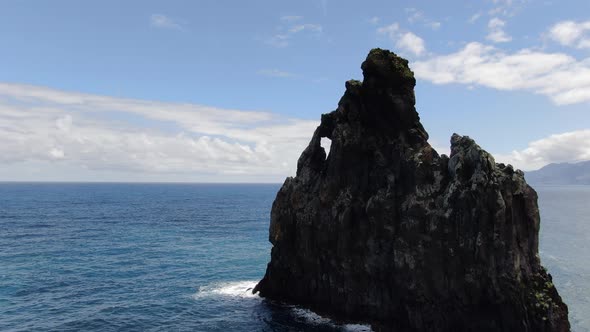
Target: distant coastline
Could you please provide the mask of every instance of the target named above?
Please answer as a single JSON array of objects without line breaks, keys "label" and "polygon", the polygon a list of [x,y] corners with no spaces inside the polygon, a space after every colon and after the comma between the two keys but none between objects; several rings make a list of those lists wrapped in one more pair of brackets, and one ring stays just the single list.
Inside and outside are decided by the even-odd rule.
[{"label": "distant coastline", "polygon": [[530,184],[537,185],[590,185],[590,161],[581,161],[583,162],[571,163],[553,163],[545,166],[538,170],[525,172],[525,178]]},{"label": "distant coastline", "polygon": [[168,182],[164,181],[155,181],[151,182],[147,181],[140,182],[140,181],[135,182],[115,181],[46,181],[42,180],[38,181],[22,181],[0,180],[0,184],[123,184],[127,185],[140,184],[146,184],[163,185],[167,184],[178,185],[281,185],[281,182],[190,182],[172,181]]}]

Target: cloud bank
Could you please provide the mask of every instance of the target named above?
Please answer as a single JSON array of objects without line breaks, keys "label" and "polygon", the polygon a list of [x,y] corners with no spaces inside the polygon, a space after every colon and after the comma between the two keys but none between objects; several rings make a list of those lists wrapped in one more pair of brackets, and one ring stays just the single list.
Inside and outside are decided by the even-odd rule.
[{"label": "cloud bank", "polygon": [[495,47],[476,42],[471,42],[455,53],[433,56],[426,60],[414,62],[412,66],[417,78],[429,81],[435,84],[446,84],[453,83],[483,86],[500,90],[521,91],[527,91],[547,96],[557,105],[564,105],[590,101],[590,58],[578,60],[571,56],[563,53],[554,53],[525,49],[514,52],[507,52]]},{"label": "cloud bank", "polygon": [[45,167],[66,167],[100,172],[104,171],[134,174],[138,173],[176,175],[179,180],[198,177],[198,181],[222,181],[227,177],[256,180],[280,182],[288,175],[294,175],[296,162],[299,154],[307,144],[318,122],[280,117],[272,113],[223,109],[193,104],[180,104],[108,97],[61,91],[42,87],[13,84],[0,84],[0,138],[3,143],[0,147],[0,161],[5,168],[32,162]]}]

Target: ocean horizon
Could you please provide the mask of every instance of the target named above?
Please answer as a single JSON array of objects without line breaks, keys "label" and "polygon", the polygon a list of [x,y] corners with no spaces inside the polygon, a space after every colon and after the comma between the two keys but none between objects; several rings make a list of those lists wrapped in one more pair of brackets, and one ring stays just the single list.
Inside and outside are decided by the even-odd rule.
[{"label": "ocean horizon", "polygon": [[[318,315],[304,308],[264,300],[250,292],[263,275],[270,256],[268,233],[271,207],[280,183],[231,183],[71,182],[0,182],[0,331],[340,331],[371,331],[367,324],[341,323]],[[541,216],[540,255],[562,297],[569,307],[572,330],[578,332],[590,331],[590,260],[588,246],[590,238],[590,186],[532,186],[538,191]]]}]

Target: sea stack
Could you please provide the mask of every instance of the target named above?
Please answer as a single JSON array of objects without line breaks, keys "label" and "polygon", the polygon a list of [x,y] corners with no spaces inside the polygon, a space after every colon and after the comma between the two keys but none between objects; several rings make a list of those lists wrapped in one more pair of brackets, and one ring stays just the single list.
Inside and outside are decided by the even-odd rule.
[{"label": "sea stack", "polygon": [[[428,137],[415,108],[415,78],[406,60],[387,50],[373,49],[362,64],[364,82],[353,80],[346,82],[346,90],[335,111],[323,115],[311,141],[298,160],[296,176],[285,180],[272,206],[269,238],[273,247],[266,273],[255,289],[262,297],[305,306],[332,317],[368,322],[378,331],[569,331],[568,311],[552,282],[551,275],[541,266],[538,254],[538,235],[540,222],[536,191],[526,183],[522,172],[509,165],[499,164],[469,137],[452,134],[450,156],[438,154],[427,142]],[[332,145],[328,154],[321,145],[321,138],[329,138]]]}]

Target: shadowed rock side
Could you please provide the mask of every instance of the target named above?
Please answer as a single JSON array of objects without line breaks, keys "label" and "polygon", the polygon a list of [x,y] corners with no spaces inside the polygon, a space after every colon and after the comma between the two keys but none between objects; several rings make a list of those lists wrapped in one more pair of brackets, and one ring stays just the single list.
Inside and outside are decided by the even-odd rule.
[{"label": "shadowed rock side", "polygon": [[[539,215],[536,192],[525,182],[522,172],[494,161],[493,157],[466,136],[452,135],[450,157],[438,155],[427,142],[428,136],[415,109],[414,78],[407,61],[388,51],[373,49],[362,66],[364,81],[346,81],[346,91],[335,111],[323,115],[310,143],[299,159],[296,177],[286,179],[274,202],[271,213],[270,240],[273,245],[271,259],[264,277],[254,291],[267,298],[304,305],[334,317],[371,322],[376,330],[413,331],[569,331],[567,307],[562,301],[538,257]],[[328,157],[320,144],[322,136],[332,140]]]}]

